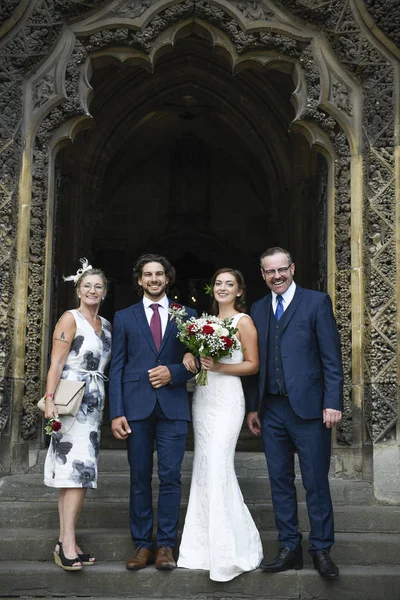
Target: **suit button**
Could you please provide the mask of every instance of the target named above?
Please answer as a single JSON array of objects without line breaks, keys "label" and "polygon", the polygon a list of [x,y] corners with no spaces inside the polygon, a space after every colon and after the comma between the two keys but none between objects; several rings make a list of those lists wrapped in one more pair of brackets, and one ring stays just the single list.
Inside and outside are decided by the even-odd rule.
[{"label": "suit button", "polygon": [[157,360],[157,364],[159,364],[161,361],[162,360]]}]

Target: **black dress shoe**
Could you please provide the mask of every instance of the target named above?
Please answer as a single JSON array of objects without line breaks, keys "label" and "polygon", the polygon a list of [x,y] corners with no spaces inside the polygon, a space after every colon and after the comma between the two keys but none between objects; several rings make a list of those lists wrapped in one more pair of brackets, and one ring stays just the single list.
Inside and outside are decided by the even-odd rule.
[{"label": "black dress shoe", "polygon": [[333,561],[330,556],[329,551],[325,550],[319,550],[314,552],[313,552],[312,556],[314,564],[314,568],[317,570],[321,577],[329,579],[336,579],[339,575],[339,569]]},{"label": "black dress shoe", "polygon": [[290,569],[294,569],[299,570],[303,568],[303,563],[302,546],[298,545],[295,550],[292,550],[288,547],[281,547],[277,555],[271,562],[267,563],[262,563],[260,566],[261,569],[267,572],[278,572],[285,571]]}]

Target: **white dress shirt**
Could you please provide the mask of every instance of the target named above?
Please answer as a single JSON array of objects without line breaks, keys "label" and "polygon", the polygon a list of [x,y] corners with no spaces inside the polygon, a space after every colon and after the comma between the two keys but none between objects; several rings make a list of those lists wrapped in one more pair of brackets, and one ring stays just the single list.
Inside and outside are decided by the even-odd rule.
[{"label": "white dress shirt", "polygon": [[[286,291],[282,294],[281,293],[282,298],[283,310],[285,311],[288,307],[294,296],[296,288],[296,285],[294,281],[292,283]],[[277,306],[277,294],[273,291],[271,289],[272,295],[272,305],[274,314],[275,314]]]},{"label": "white dress shirt", "polygon": [[161,299],[156,302],[150,299],[143,295],[143,303],[146,316],[149,326],[152,316],[154,313],[153,309],[150,306],[155,303],[159,305],[159,309],[158,309],[161,321],[162,333],[162,337],[164,335],[168,321],[169,315],[168,310],[169,306],[169,302],[167,296],[165,295]]}]

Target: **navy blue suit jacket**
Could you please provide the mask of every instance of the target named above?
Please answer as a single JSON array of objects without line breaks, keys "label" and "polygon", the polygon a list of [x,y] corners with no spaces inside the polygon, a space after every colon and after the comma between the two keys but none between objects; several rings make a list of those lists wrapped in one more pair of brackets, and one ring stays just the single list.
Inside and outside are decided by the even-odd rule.
[{"label": "navy blue suit jacket", "polygon": [[[145,419],[153,412],[157,399],[166,417],[173,420],[190,420],[190,415],[186,383],[194,375],[185,368],[182,362],[186,347],[176,338],[178,332],[175,320],[168,320],[166,328],[159,351],[156,349],[144,309],[143,300],[136,304],[117,312],[114,319],[109,391],[110,403],[110,419],[124,415],[128,421]],[[153,388],[149,381],[148,370],[161,365],[167,366],[172,376],[170,384],[157,389]],[[193,309],[185,308],[189,318],[198,315]]]},{"label": "navy blue suit jacket", "polygon": [[[302,288],[296,285],[295,295],[287,308],[281,336],[281,353],[285,383],[290,404],[298,416],[305,419],[322,418],[322,410],[326,408],[343,410],[343,373],[339,335],[334,317],[331,300],[327,294]],[[246,387],[247,397],[247,407],[249,411],[259,410],[263,398],[266,391],[268,332],[272,298],[272,294],[269,294],[252,305],[251,314],[258,332],[260,367],[258,375],[250,378]]]}]

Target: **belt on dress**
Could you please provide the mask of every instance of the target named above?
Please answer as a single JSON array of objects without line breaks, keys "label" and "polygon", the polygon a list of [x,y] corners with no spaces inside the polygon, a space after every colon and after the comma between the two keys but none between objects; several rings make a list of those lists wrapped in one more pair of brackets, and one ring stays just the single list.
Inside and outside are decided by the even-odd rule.
[{"label": "belt on dress", "polygon": [[104,382],[109,380],[109,378],[99,371],[80,369],[74,372],[78,373],[76,374],[82,375],[86,378],[89,377],[94,378],[92,377],[97,377],[101,378]]}]

